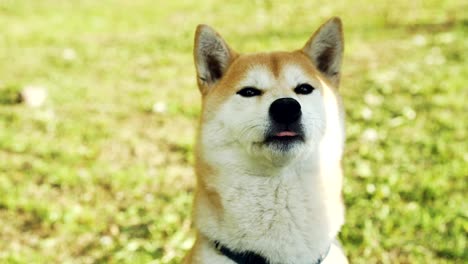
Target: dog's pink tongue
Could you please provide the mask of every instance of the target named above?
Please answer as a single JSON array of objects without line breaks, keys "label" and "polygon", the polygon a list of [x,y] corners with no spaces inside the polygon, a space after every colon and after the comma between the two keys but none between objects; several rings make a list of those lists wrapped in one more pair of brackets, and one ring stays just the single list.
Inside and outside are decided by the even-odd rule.
[{"label": "dog's pink tongue", "polygon": [[297,136],[297,133],[290,131],[284,131],[277,133],[276,136],[279,137],[290,137]]}]

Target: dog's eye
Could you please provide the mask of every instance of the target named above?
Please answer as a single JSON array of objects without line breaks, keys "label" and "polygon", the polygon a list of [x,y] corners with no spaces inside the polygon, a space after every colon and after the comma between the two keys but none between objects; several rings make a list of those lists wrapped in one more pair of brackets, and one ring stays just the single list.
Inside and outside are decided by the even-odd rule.
[{"label": "dog's eye", "polygon": [[303,84],[299,84],[294,90],[296,94],[301,94],[306,95],[312,93],[315,88],[310,85],[311,84],[304,83]]},{"label": "dog's eye", "polygon": [[262,91],[253,87],[245,87],[243,88],[236,93],[244,97],[249,97],[258,96],[262,94]]}]

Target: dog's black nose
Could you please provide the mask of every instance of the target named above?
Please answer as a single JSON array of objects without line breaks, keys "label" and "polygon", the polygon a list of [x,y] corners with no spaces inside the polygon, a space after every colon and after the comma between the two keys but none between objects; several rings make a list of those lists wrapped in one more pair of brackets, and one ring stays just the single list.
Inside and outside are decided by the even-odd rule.
[{"label": "dog's black nose", "polygon": [[271,118],[275,121],[279,123],[289,124],[294,122],[298,120],[301,116],[301,105],[295,99],[291,98],[282,98],[274,101],[271,105],[269,109],[269,114]]}]

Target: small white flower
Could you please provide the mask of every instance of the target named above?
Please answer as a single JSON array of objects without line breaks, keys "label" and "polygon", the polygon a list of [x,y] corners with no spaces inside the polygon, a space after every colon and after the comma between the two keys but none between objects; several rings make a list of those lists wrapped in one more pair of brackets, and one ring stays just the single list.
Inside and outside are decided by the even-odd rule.
[{"label": "small white flower", "polygon": [[110,227],[110,232],[113,236],[117,236],[120,232],[119,227],[117,225],[113,224]]},{"label": "small white flower", "polygon": [[374,184],[367,184],[366,189],[366,190],[369,194],[373,194],[375,192],[376,188]]},{"label": "small white flower", "polygon": [[406,206],[409,211],[413,211],[417,210],[419,206],[418,205],[416,202],[409,202]]},{"label": "small white flower", "polygon": [[361,114],[362,118],[366,120],[370,120],[372,117],[373,113],[371,109],[367,107],[366,106],[363,110],[362,108]]},{"label": "small white flower", "polygon": [[151,194],[147,194],[144,196],[144,200],[149,203],[153,202],[155,200],[153,195]]},{"label": "small white flower", "polygon": [[405,107],[403,110],[403,112],[404,116],[410,120],[411,120],[415,119],[416,115],[416,113],[413,109],[409,107]]},{"label": "small white flower", "polygon": [[25,104],[31,107],[39,107],[43,105],[47,97],[47,93],[45,88],[38,86],[25,86],[20,93],[21,101]]},{"label": "small white flower", "polygon": [[381,190],[384,197],[386,197],[390,196],[391,192],[390,187],[388,185],[384,185],[382,188],[382,190]]},{"label": "small white flower", "polygon": [[375,129],[369,128],[371,129],[367,129],[363,132],[362,137],[363,140],[369,142],[373,142],[377,141],[379,137],[377,131]]},{"label": "small white flower", "polygon": [[113,243],[113,239],[109,236],[102,236],[100,239],[100,244],[106,247],[111,246]]},{"label": "small white flower", "polygon": [[157,102],[153,104],[152,111],[155,113],[165,113],[167,110],[167,106],[165,102]]},{"label": "small white flower", "polygon": [[425,36],[421,35],[418,35],[414,36],[412,41],[414,45],[418,46],[422,47],[420,46],[425,46],[427,44],[427,40]]},{"label": "small white flower", "polygon": [[62,53],[62,58],[67,61],[72,61],[76,59],[77,57],[76,51],[74,49],[70,48],[65,48]]},{"label": "small white flower", "polygon": [[360,162],[357,167],[356,169],[357,171],[357,175],[360,177],[366,178],[371,176],[372,175],[372,171],[370,166],[369,163],[365,162]]},{"label": "small white flower", "polygon": [[365,103],[371,106],[377,106],[382,104],[383,100],[381,96],[375,95],[370,93],[366,93],[364,97],[364,101],[367,102]]},{"label": "small white flower", "polygon": [[139,247],[139,243],[135,241],[132,241],[126,245],[128,246],[126,247],[128,251],[136,251]]}]

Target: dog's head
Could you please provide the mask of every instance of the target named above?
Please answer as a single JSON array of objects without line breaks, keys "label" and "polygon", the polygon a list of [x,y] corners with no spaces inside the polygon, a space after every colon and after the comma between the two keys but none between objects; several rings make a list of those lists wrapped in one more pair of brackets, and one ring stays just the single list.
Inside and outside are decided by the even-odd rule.
[{"label": "dog's head", "polygon": [[203,106],[200,139],[205,148],[210,148],[214,151],[226,150],[231,153],[245,152],[247,156],[262,159],[280,165],[319,149],[334,148],[327,150],[341,156],[343,140],[343,117],[337,90],[340,77],[340,68],[343,51],[343,38],[341,21],[337,18],[333,18],[321,26],[302,49],[290,52],[280,52],[249,54],[239,54],[230,48],[220,35],[206,25],[199,25],[196,32],[194,54],[199,88],[201,92]]}]

